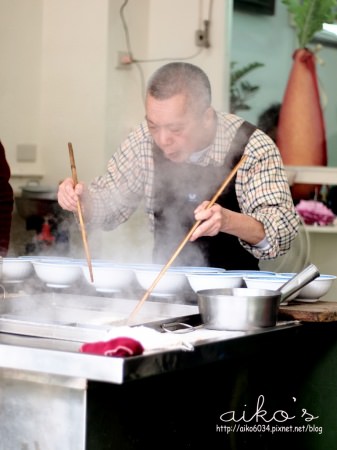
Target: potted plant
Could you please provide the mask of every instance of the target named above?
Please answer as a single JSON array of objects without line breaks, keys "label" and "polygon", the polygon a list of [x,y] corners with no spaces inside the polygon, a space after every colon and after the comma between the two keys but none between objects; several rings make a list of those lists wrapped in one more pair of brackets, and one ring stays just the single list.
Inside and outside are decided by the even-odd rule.
[{"label": "potted plant", "polygon": [[256,69],[265,65],[259,62],[253,62],[246,65],[238,69],[236,67],[237,62],[231,62],[230,85],[230,112],[235,113],[240,110],[248,110],[251,108],[248,104],[247,101],[259,90],[259,86],[253,85],[248,81],[243,79],[247,74]]},{"label": "potted plant", "polygon": [[[287,6],[295,27],[298,45],[293,54],[293,62],[283,99],[279,118],[276,142],[280,150],[285,165],[297,165],[301,166],[312,165],[327,165],[327,150],[324,118],[320,100],[320,96],[316,70],[316,58],[315,51],[310,47],[310,43],[315,33],[321,30],[324,23],[332,22],[336,15],[334,9],[337,5],[336,0],[281,0]],[[292,189],[294,199],[311,198],[316,186],[306,185],[295,185]]]}]

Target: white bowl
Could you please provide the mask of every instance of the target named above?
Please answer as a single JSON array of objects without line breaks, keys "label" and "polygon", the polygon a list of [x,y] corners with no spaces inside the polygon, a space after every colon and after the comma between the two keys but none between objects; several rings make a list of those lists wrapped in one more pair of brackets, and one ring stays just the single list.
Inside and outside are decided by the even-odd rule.
[{"label": "white bowl", "polygon": [[[152,294],[157,295],[167,295],[182,294],[189,286],[185,273],[172,269],[168,269],[164,274],[156,285],[152,290]],[[162,267],[159,269],[142,269],[136,268],[135,271],[136,278],[141,287],[145,290],[147,290],[150,288],[162,269]]]},{"label": "white bowl", "polygon": [[222,273],[226,272],[226,270],[222,268],[203,266],[173,266],[169,269],[171,270],[180,271],[186,273],[184,274],[193,273],[206,273],[204,274],[211,273]]},{"label": "white bowl", "polygon": [[0,262],[0,281],[7,283],[19,283],[25,280],[32,275],[34,271],[31,261],[23,259],[12,257],[4,257]]},{"label": "white bowl", "polygon": [[133,270],[130,266],[119,265],[107,262],[92,262],[93,282],[91,281],[89,269],[87,265],[82,265],[81,267],[86,281],[95,288],[97,292],[109,293],[118,292],[130,288],[135,279],[135,275]]},{"label": "white bowl", "polygon": [[277,276],[291,278],[293,277],[298,273],[294,272],[279,272],[281,273],[276,273]]},{"label": "white bowl", "polygon": [[187,273],[186,275],[190,285],[194,292],[206,289],[228,288],[241,287],[243,284],[243,275],[241,274],[227,273],[225,272],[221,273],[215,273]]},{"label": "white bowl", "polygon": [[[248,288],[263,289],[274,290],[278,290],[292,277],[284,276],[279,276],[275,275],[259,276],[255,275],[251,276],[244,276],[243,279],[247,287]],[[291,300],[295,299],[299,295],[299,291],[297,291],[287,298],[283,304]]]},{"label": "white bowl", "polygon": [[327,294],[337,276],[332,275],[322,274],[320,276],[313,280],[301,289],[298,295],[298,299],[318,299],[322,297]]},{"label": "white bowl", "polygon": [[38,278],[42,281],[48,286],[54,288],[67,288],[74,284],[75,282],[79,280],[82,275],[81,265],[72,262],[66,258],[56,259],[50,259],[50,260],[46,258],[41,260],[33,261],[32,262],[35,272]]},{"label": "white bowl", "polygon": [[250,270],[249,270],[227,270],[226,273],[242,274],[245,276],[255,276],[259,277],[264,276],[276,275],[276,273],[271,271]]}]

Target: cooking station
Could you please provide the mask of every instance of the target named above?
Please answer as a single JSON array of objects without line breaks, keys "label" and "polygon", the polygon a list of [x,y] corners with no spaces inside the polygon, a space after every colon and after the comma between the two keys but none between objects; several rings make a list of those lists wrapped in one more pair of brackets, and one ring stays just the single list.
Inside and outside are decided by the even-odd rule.
[{"label": "cooking station", "polygon": [[[289,317],[278,322],[276,326],[252,331],[220,331],[203,329],[196,305],[173,303],[148,300],[139,313],[135,327],[145,326],[161,333],[166,329],[174,330],[176,322],[195,327],[188,333],[165,333],[176,338],[176,345],[160,346],[135,357],[117,358],[81,353],[79,349],[82,343],[106,339],[112,329],[124,322],[138,301],[134,299],[65,293],[56,293],[51,291],[32,295],[8,296],[1,300],[0,333],[0,422],[1,450],[94,450],[167,448],[192,449],[204,444],[212,448],[248,449],[255,445],[267,449],[283,448],[288,442],[298,443],[299,448],[334,448],[328,443],[336,440],[335,419],[331,414],[336,410],[336,388],[329,384],[337,370],[336,322],[304,324]],[[224,412],[235,411],[236,418],[253,416],[261,397],[270,420],[276,410],[283,410],[294,419],[288,423],[305,424],[300,414],[303,408],[318,418],[313,423],[324,428],[323,434],[309,433],[234,432],[223,427],[234,425],[234,421],[225,423],[219,418]],[[242,421],[241,425],[257,425],[252,418],[251,423]],[[272,419],[269,425],[282,425]],[[325,380],[323,387],[320,381],[324,372]],[[306,441],[315,443],[315,447],[308,446]],[[179,346],[179,341],[189,345]]]}]

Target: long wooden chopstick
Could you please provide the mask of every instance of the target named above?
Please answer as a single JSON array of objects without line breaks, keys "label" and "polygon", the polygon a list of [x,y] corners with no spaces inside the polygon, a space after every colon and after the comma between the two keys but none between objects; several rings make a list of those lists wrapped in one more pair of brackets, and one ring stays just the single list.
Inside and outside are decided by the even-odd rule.
[{"label": "long wooden chopstick", "polygon": [[[131,313],[127,321],[130,323],[133,319],[144,303],[148,298],[160,280],[179,254],[201,222],[201,220],[197,220],[194,224],[183,240],[181,242],[169,260],[166,264],[161,270],[151,285],[147,290],[144,295]],[[207,209],[211,208],[218,198],[235,175],[241,165],[242,165],[248,156],[244,155],[232,170],[228,176],[224,181],[209,203],[206,208]]]},{"label": "long wooden chopstick", "polygon": [[[90,276],[91,283],[94,281],[93,272],[90,254],[88,245],[87,240],[86,231],[84,223],[81,205],[78,199],[77,207],[79,219],[83,243]],[[76,168],[72,143],[69,142],[68,145],[70,161],[73,181],[75,186],[78,183],[77,172]]]}]

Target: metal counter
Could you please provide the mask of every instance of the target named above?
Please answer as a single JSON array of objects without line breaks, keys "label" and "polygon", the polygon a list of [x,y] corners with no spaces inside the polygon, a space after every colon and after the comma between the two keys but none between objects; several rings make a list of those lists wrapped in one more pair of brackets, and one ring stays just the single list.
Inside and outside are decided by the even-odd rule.
[{"label": "metal counter", "polygon": [[[164,348],[131,358],[116,358],[80,353],[79,348],[82,342],[104,339],[111,328],[124,321],[135,307],[137,301],[118,298],[91,297],[48,293],[43,294],[4,299],[1,304],[0,331],[0,422],[1,448],[6,450],[90,450],[136,448],[146,448],[141,444],[128,444],[118,429],[119,409],[125,405],[124,399],[118,406],[117,397],[121,391],[111,391],[146,381],[146,387],[139,390],[145,393],[155,380],[168,374],[183,373],[235,357],[240,359],[240,352],[247,352],[256,345],[255,338],[270,342],[269,337],[301,327],[298,323],[280,323],[276,327],[248,332],[207,332],[203,334],[198,329],[189,334],[188,338],[195,348],[191,351]],[[147,301],[139,313],[138,323],[161,331],[161,324],[179,321],[187,322],[194,326],[201,324],[196,305],[173,304]],[[103,416],[107,422],[103,430],[97,428],[97,420],[100,424]],[[134,406],[129,398],[130,408],[130,415]],[[108,405],[103,407],[104,399],[108,400]],[[136,394],[130,396],[137,402]]]},{"label": "metal counter", "polygon": [[[121,384],[130,380],[176,370],[177,366],[184,367],[216,361],[225,341],[246,337],[253,334],[270,333],[282,328],[297,326],[296,322],[283,322],[274,327],[253,331],[234,331],[196,330],[181,336],[195,347],[192,352],[169,348],[163,348],[130,358],[110,358],[99,355],[83,354],[78,351],[83,342],[93,342],[107,339],[109,331],[125,321],[138,302],[134,300],[61,294],[41,294],[7,299],[1,303],[0,330],[0,368],[21,370]],[[138,314],[134,326],[145,325],[158,331],[162,331],[161,325],[173,322],[183,322],[195,326],[200,326],[201,322],[197,306],[165,303],[147,301]]]}]

